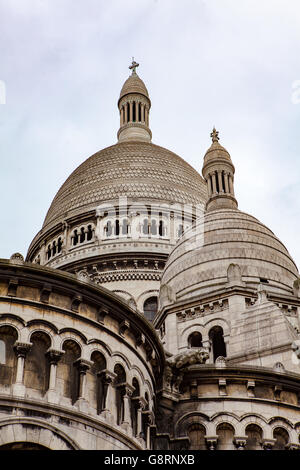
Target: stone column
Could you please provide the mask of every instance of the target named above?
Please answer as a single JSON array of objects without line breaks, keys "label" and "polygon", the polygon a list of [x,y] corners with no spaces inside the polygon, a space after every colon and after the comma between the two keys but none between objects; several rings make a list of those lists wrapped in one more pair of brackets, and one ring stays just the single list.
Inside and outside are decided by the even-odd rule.
[{"label": "stone column", "polygon": [[113,409],[115,397],[113,383],[116,377],[116,374],[106,369],[98,373],[103,386],[103,394],[101,406],[101,415],[107,420],[113,422],[114,417],[111,411]]},{"label": "stone column", "polygon": [[127,383],[123,383],[116,386],[125,392],[123,396],[123,401],[124,409],[123,418],[121,423],[121,427],[128,433],[132,436],[132,431],[131,410],[131,399],[134,389],[131,385]]},{"label": "stone column", "polygon": [[214,196],[217,192],[216,185],[216,174],[214,171],[211,176],[212,176],[212,182],[213,190],[213,194]]},{"label": "stone column", "polygon": [[177,237],[177,235],[175,232],[175,217],[173,212],[170,212],[169,216],[169,220],[170,226],[169,225],[170,235],[170,242],[173,246],[174,245]]},{"label": "stone column", "polygon": [[233,197],[234,196],[233,181],[233,177],[230,173],[228,176],[229,179],[229,183],[230,193]]},{"label": "stone column", "polygon": [[82,358],[79,358],[75,363],[78,369],[79,373],[79,391],[78,398],[75,404],[79,409],[80,411],[87,412],[88,410],[88,403],[86,395],[86,372],[89,370],[93,363],[92,362]]},{"label": "stone column", "polygon": [[264,439],[262,444],[263,450],[272,450],[275,443],[276,442],[275,439]]},{"label": "stone column", "polygon": [[141,120],[144,124],[145,120],[145,104],[142,104],[141,107]]},{"label": "stone column", "polygon": [[129,117],[130,122],[133,122],[133,104],[132,100],[129,104],[130,108],[130,119]]},{"label": "stone column", "polygon": [[120,112],[120,127],[123,126],[124,122],[124,106],[122,106]]},{"label": "stone column", "polygon": [[28,352],[32,346],[32,343],[16,342],[14,346],[14,349],[17,356],[17,363],[16,380],[15,384],[13,384],[12,388],[13,394],[21,397],[25,397],[25,387],[23,382],[24,378],[24,373],[25,359]]},{"label": "stone column", "polygon": [[146,116],[145,114],[145,123],[148,128],[149,124],[149,111],[147,107],[145,109]]},{"label": "stone column", "polygon": [[144,445],[145,443],[145,437],[143,434],[142,418],[142,414],[146,404],[145,400],[141,397],[139,397],[137,401],[137,437]]},{"label": "stone column", "polygon": [[222,179],[222,172],[220,171],[217,172],[218,177],[219,189],[219,193],[223,193],[224,192],[223,188]]},{"label": "stone column", "polygon": [[209,437],[205,437],[206,442],[209,450],[216,450],[217,444],[218,436],[211,436]]},{"label": "stone column", "polygon": [[210,197],[212,194],[212,188],[210,176],[209,175],[207,180],[208,190],[208,196]]},{"label": "stone column", "polygon": [[244,437],[235,437],[234,439],[234,443],[238,451],[239,450],[245,450],[245,447],[247,442],[247,438],[246,436]]},{"label": "stone column", "polygon": [[58,404],[60,399],[58,390],[56,388],[57,369],[57,365],[61,358],[65,352],[65,351],[61,350],[49,349],[46,354],[48,358],[50,365],[49,386],[46,395],[48,402],[52,402],[53,403]]},{"label": "stone column", "polygon": [[150,450],[151,448],[151,427],[154,423],[154,419],[153,415],[150,411],[146,411],[145,414],[147,415],[147,419],[146,436],[146,449]]},{"label": "stone column", "polygon": [[68,234],[69,230],[69,226],[65,221],[64,226],[64,233],[63,242],[63,246],[62,250],[67,252],[69,249],[70,248],[70,244]]},{"label": "stone column", "polygon": [[228,172],[224,172],[224,177],[225,187],[225,191],[228,195],[229,191],[229,187],[228,178],[229,174]]}]

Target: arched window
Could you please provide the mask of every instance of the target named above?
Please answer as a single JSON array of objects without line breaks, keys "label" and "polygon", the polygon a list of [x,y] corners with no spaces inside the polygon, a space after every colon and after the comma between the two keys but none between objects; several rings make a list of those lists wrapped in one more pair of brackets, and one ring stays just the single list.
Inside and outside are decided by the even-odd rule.
[{"label": "arched window", "polygon": [[111,221],[108,221],[106,227],[105,226],[106,232],[106,236],[109,237],[112,235],[112,225]]},{"label": "arched window", "polygon": [[17,339],[17,333],[15,329],[9,326],[2,326],[0,329],[0,383],[4,385],[10,385],[13,383],[16,370],[16,356],[14,352],[14,344]]},{"label": "arched window", "polygon": [[57,373],[58,382],[60,383],[62,388],[60,392],[64,396],[70,399],[73,405],[78,398],[79,390],[79,372],[77,367],[75,363],[79,358],[81,354],[81,349],[75,341],[71,340],[66,340],[63,345],[63,349],[65,352],[62,357],[58,364]]},{"label": "arched window", "polygon": [[153,236],[157,235],[157,221],[154,219],[152,219],[151,222],[150,232]]},{"label": "arched window", "polygon": [[122,386],[126,381],[126,374],[124,368],[119,364],[117,364],[114,369],[114,373],[116,374],[115,382],[116,394],[115,393],[116,398],[117,420],[117,424],[119,425],[123,422],[124,418],[124,396],[125,392],[123,386]]},{"label": "arched window", "polygon": [[289,440],[289,435],[287,431],[283,428],[282,427],[278,427],[274,429],[273,433],[273,437],[276,441],[273,447],[273,450],[286,450],[286,445],[288,444]]},{"label": "arched window", "polygon": [[138,119],[140,123],[142,120],[141,115],[142,117],[141,110],[141,104],[140,102],[138,106],[139,112],[139,116]]},{"label": "arched window", "polygon": [[159,235],[160,237],[164,236],[165,229],[164,224],[164,223],[161,219],[159,222]]},{"label": "arched window", "polygon": [[88,241],[92,240],[93,236],[93,232],[92,227],[91,225],[88,226],[87,237],[87,241]]},{"label": "arched window", "polygon": [[0,340],[0,364],[6,364],[6,346],[4,341],[2,340]]},{"label": "arched window", "polygon": [[202,336],[200,332],[194,332],[189,336],[188,341],[188,343],[190,348],[201,348],[202,346]]},{"label": "arched window", "polygon": [[136,103],[137,102],[133,101],[133,122],[136,122]]},{"label": "arched window", "polygon": [[83,243],[85,240],[85,231],[84,227],[81,228],[80,237],[80,243]]},{"label": "arched window", "polygon": [[178,228],[178,237],[181,237],[182,236],[184,232],[183,226],[181,223]]},{"label": "arched window", "polygon": [[132,385],[134,388],[131,401],[131,411],[132,425],[133,435],[136,436],[137,434],[137,411],[138,403],[136,399],[136,398],[140,396],[140,387],[138,382],[136,378],[133,378]]},{"label": "arched window", "polygon": [[127,219],[123,219],[122,224],[122,235],[127,235],[128,233],[128,221]]},{"label": "arched window", "polygon": [[43,394],[47,391],[49,383],[49,377],[50,367],[49,362],[46,356],[46,353],[51,344],[49,336],[42,332],[36,332],[31,335],[30,341],[32,345],[26,357],[24,369],[24,385],[28,388],[32,389],[37,390]]},{"label": "arched window", "polygon": [[149,231],[148,223],[148,219],[144,219],[143,222],[143,234],[148,235]]},{"label": "arched window", "polygon": [[47,254],[47,259],[49,260],[51,257],[51,247],[52,246],[48,245]]},{"label": "arched window", "polygon": [[101,376],[101,371],[106,369],[106,360],[104,356],[98,351],[94,351],[91,356],[91,360],[93,364],[91,368],[87,374],[87,380],[89,392],[89,402],[93,408],[97,409],[97,414],[101,413],[101,412],[105,407],[106,389],[107,385],[103,382],[103,378]]},{"label": "arched window", "polygon": [[127,111],[126,115],[127,113],[127,123],[130,122],[130,107],[128,102],[126,105]]},{"label": "arched window", "polygon": [[116,219],[115,224],[115,235],[118,236],[120,235],[120,224],[118,219]]},{"label": "arched window", "polygon": [[222,423],[217,427],[217,431],[216,432],[218,436],[217,446],[217,450],[234,450],[235,448],[233,441],[234,437],[234,429],[231,425],[226,423]]},{"label": "arched window", "polygon": [[149,298],[144,302],[144,314],[147,319],[151,322],[152,322],[157,312],[158,306],[158,301],[157,297],[154,296]]},{"label": "arched window", "polygon": [[60,253],[62,248],[62,241],[60,237],[58,240],[57,246],[57,250],[59,254]]},{"label": "arched window", "polygon": [[78,232],[76,229],[74,232],[73,243],[73,245],[76,246],[78,242],[79,239]]},{"label": "arched window", "polygon": [[189,450],[207,450],[205,439],[206,432],[204,426],[200,425],[202,424],[194,423],[196,424],[191,425],[189,429],[188,430],[188,436],[190,440],[190,443]]},{"label": "arched window", "polygon": [[245,450],[262,450],[262,445],[261,447],[262,439],[262,429],[257,425],[253,424],[249,424],[246,428],[247,441],[246,443]]},{"label": "arched window", "polygon": [[52,256],[55,256],[57,250],[56,246],[56,242],[54,240],[52,247]]},{"label": "arched window", "polygon": [[215,326],[210,330],[209,334],[209,338],[211,342],[213,353],[213,360],[215,361],[218,357],[223,356],[221,357],[226,357],[226,346],[224,340],[223,333],[223,329],[219,326]]}]

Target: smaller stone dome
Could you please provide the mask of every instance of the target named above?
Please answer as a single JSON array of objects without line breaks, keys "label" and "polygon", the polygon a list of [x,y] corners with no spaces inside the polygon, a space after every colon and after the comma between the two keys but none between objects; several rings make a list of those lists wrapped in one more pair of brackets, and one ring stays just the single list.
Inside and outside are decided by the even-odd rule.
[{"label": "smaller stone dome", "polygon": [[119,100],[123,97],[128,94],[134,93],[138,93],[143,95],[149,99],[149,96],[148,91],[144,83],[137,74],[138,73],[132,73],[129,77],[125,82],[121,90]]},{"label": "smaller stone dome", "polygon": [[297,268],[286,248],[272,231],[252,216],[237,210],[224,209],[206,212],[203,219],[199,220],[195,227],[187,231],[181,238],[169,256],[161,281],[161,306],[178,301],[189,299],[199,295],[207,295],[229,286],[229,280],[228,270],[231,264],[237,265],[241,275],[241,285],[256,290],[260,282],[266,282],[266,288],[271,292],[289,295],[293,293],[293,283],[299,276]]}]

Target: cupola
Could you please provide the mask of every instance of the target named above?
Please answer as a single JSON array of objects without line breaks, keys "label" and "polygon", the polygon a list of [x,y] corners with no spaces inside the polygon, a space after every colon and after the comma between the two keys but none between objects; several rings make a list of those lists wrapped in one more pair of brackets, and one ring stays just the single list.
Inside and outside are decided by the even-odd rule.
[{"label": "cupola", "polygon": [[151,142],[152,134],[149,125],[149,114],[151,103],[146,86],[137,74],[135,69],[140,65],[133,60],[129,68],[132,72],[132,73],[123,85],[118,102],[118,106],[120,114],[120,128],[118,132],[118,142],[131,141],[136,141]]},{"label": "cupola", "polygon": [[206,209],[207,211],[224,208],[237,209],[238,204],[234,194],[234,177],[235,169],[230,156],[227,150],[219,144],[219,132],[214,128],[211,134],[212,141],[212,145],[207,151],[204,157],[204,161],[202,171],[203,176],[206,181],[208,190],[208,200],[206,204]]}]

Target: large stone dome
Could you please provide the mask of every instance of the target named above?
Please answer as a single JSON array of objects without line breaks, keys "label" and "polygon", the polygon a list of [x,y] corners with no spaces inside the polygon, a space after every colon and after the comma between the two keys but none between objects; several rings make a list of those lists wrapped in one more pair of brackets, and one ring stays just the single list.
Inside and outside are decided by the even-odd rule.
[{"label": "large stone dome", "polygon": [[130,141],[114,145],[97,152],[80,165],[69,177],[59,190],[54,199],[49,209],[44,222],[43,228],[53,225],[67,217],[93,209],[105,201],[111,201],[121,196],[126,196],[131,199],[148,200],[163,200],[169,203],[180,203],[195,204],[205,202],[207,198],[206,185],[201,175],[179,156],[164,148],[151,143],[137,142]]},{"label": "large stone dome", "polygon": [[257,289],[260,282],[265,282],[268,290],[275,293],[291,294],[293,290],[293,283],[299,275],[296,266],[287,250],[273,232],[252,216],[238,210],[226,209],[208,211],[196,225],[197,230],[191,229],[183,235],[171,253],[167,262],[162,278],[161,303],[166,304],[216,292],[220,289],[226,288],[228,281],[228,269],[231,264],[238,265],[242,276],[241,282],[244,286]]}]

